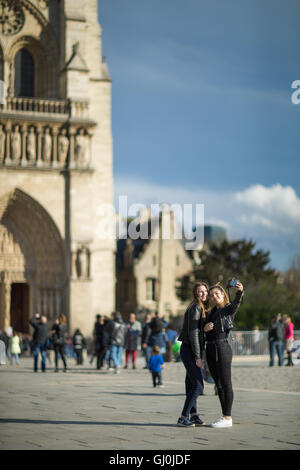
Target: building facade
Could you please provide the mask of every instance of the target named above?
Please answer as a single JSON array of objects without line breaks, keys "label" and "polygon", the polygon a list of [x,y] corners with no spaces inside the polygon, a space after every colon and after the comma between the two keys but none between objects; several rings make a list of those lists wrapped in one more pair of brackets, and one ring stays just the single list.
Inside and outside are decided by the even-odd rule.
[{"label": "building facade", "polygon": [[5,85],[5,100],[0,107],[0,329],[5,330],[9,325],[22,332],[29,332],[28,320],[33,313],[46,314],[50,322],[60,313],[66,313],[70,331],[80,328],[84,334],[90,334],[96,313],[110,314],[115,308],[115,240],[111,237],[102,238],[101,229],[104,222],[103,204],[113,204],[112,136],[111,131],[111,81],[106,64],[102,58],[101,27],[98,22],[98,0],[22,0],[16,1],[0,0],[0,79]]},{"label": "building facade", "polygon": [[[152,313],[157,312],[166,319],[172,316],[182,315],[191,299],[184,303],[178,298],[176,290],[183,277],[190,274],[193,269],[193,256],[185,250],[183,241],[174,237],[174,214],[167,205],[163,205],[161,215],[154,220],[150,220],[150,213],[146,211],[140,214],[138,232],[146,233],[150,236],[144,239],[140,237],[135,239],[129,238],[118,240],[117,265],[117,281],[116,296],[117,308],[126,319],[131,312],[148,311]],[[144,231],[142,225],[147,226]]]}]

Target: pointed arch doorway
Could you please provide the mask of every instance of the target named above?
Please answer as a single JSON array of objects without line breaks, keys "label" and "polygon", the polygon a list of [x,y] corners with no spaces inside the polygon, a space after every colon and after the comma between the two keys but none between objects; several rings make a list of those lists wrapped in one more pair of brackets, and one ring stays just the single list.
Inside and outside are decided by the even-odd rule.
[{"label": "pointed arch doorway", "polygon": [[53,321],[59,313],[65,313],[68,317],[67,284],[67,272],[63,240],[53,220],[47,211],[35,199],[17,188],[0,199],[0,329],[4,330],[12,325],[17,331],[27,333],[29,329],[28,320],[36,312],[47,316],[49,322]]}]

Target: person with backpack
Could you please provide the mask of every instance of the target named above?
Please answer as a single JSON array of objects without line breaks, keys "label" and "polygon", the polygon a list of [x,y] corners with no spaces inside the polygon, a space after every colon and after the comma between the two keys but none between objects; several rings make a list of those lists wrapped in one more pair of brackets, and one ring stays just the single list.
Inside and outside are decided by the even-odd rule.
[{"label": "person with backpack", "polygon": [[84,337],[80,330],[81,329],[76,329],[72,339],[74,352],[75,352],[77,365],[82,365],[83,363],[83,349],[86,345],[86,342]]},{"label": "person with backpack", "polygon": [[278,366],[282,366],[284,361],[284,327],[280,320],[282,315],[279,313],[273,316],[270,324],[268,333],[269,347],[270,360],[269,365],[270,367],[274,366],[275,351],[278,357]]},{"label": "person with backpack", "polygon": [[241,282],[237,281],[235,285],[237,291],[234,301],[230,302],[227,294],[221,285],[217,284],[209,288],[209,298],[215,305],[207,315],[204,328],[206,339],[206,358],[209,369],[216,386],[222,410],[222,417],[213,422],[210,426],[216,428],[232,427],[232,421],[231,412],[233,401],[233,393],[231,377],[232,350],[228,342],[228,337],[234,317],[241,303],[243,295],[243,286]]}]

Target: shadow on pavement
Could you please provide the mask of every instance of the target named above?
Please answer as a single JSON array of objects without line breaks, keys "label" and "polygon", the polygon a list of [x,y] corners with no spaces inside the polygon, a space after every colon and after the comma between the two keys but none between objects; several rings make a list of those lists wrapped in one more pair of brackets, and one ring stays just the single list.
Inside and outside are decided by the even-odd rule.
[{"label": "shadow on pavement", "polygon": [[173,427],[177,425],[173,423],[171,424],[161,423],[149,423],[125,422],[127,421],[121,422],[117,421],[115,422],[111,421],[107,422],[101,421],[77,421],[55,420],[36,419],[31,419],[5,418],[0,418],[0,423],[3,424],[13,423],[22,424],[47,424],[60,425],[58,424],[65,425],[99,425],[122,426],[138,426],[169,427]]}]

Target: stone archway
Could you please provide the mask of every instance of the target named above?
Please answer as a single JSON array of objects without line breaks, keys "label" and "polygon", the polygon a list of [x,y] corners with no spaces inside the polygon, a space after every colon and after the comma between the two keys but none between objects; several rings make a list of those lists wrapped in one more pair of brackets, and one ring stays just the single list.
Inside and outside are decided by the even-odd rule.
[{"label": "stone archway", "polygon": [[[0,198],[0,306],[1,310],[0,329],[6,329],[14,321],[16,325],[25,325],[32,314],[38,312],[47,316],[51,322],[59,313],[66,312],[66,301],[67,271],[66,267],[63,241],[55,224],[48,212],[35,200],[18,188]],[[11,298],[12,294],[29,300],[19,301]],[[18,305],[19,313],[12,311],[14,305]],[[28,294],[25,295],[26,289],[22,284],[28,286]],[[29,317],[20,319],[20,315]]]}]

